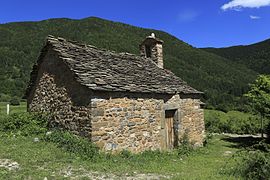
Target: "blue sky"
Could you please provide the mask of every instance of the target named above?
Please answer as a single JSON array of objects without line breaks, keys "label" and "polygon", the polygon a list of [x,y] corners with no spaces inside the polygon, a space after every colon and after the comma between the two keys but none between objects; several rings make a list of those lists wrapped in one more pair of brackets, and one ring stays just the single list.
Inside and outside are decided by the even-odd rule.
[{"label": "blue sky", "polygon": [[165,31],[196,47],[222,47],[243,44],[250,44],[270,38],[270,0],[48,0],[44,1],[34,0],[4,0],[0,2],[0,23],[4,23],[18,21],[36,21],[51,18],[58,18],[63,17],[77,19],[93,16],[121,22],[137,26],[156,29]]}]

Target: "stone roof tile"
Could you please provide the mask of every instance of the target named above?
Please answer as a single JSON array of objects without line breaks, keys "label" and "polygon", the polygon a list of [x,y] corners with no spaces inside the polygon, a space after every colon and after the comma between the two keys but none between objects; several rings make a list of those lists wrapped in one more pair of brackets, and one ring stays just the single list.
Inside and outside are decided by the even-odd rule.
[{"label": "stone roof tile", "polygon": [[[81,44],[77,42],[66,40],[62,38],[56,38],[52,36],[48,36],[46,44],[42,51],[39,59],[41,60],[44,55],[46,47],[51,46],[52,48],[58,55],[68,66],[75,75],[78,82],[92,90],[105,91],[124,91],[146,93],[150,93],[173,94],[177,93],[192,94],[201,94],[202,92],[196,90],[188,85],[188,84],[168,70],[159,68],[151,59],[142,57],[128,53],[118,53],[104,49],[100,49],[90,45]],[[35,74],[37,74],[37,66],[35,66],[31,74],[31,78],[28,90],[33,86],[35,79]]]}]

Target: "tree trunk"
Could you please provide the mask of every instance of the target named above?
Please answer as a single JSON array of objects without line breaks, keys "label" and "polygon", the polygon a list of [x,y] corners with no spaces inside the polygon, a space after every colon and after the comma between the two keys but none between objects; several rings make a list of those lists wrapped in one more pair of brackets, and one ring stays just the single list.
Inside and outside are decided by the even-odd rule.
[{"label": "tree trunk", "polygon": [[264,138],[264,134],[263,125],[263,116],[261,114],[261,138]]}]

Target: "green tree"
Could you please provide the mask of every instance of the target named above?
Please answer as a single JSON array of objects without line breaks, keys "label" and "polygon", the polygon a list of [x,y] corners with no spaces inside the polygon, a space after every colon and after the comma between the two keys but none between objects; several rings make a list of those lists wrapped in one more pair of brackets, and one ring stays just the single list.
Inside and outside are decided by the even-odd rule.
[{"label": "green tree", "polygon": [[[201,91],[205,92],[204,100],[208,107],[215,108],[225,111],[244,107],[240,101],[240,96],[248,90],[248,84],[256,80],[257,72],[249,69],[244,65],[234,62],[234,59],[230,60],[194,47],[164,32],[151,29],[145,29],[92,17],[80,20],[62,19],[53,19],[37,22],[27,22],[0,24],[0,94],[4,94],[10,97],[18,96],[21,99],[28,84],[32,67],[36,62],[44,42],[46,36],[50,34],[79,42],[93,45],[99,48],[103,48],[119,52],[127,52],[135,54],[139,54],[139,50],[138,45],[143,41],[145,37],[154,32],[158,38],[164,40],[164,65],[165,69],[169,69],[193,87]],[[255,52],[260,51],[259,47]],[[262,47],[270,47],[266,45]]]},{"label": "green tree", "polygon": [[15,106],[19,106],[20,104],[20,98],[19,98],[16,96],[15,96],[11,98],[10,103],[11,105]]},{"label": "green tree", "polygon": [[263,138],[263,120],[266,116],[267,119],[270,115],[270,75],[259,75],[253,84],[250,85],[250,90],[243,96],[245,96],[249,99],[252,106],[256,113],[259,113],[261,116],[261,134]]}]

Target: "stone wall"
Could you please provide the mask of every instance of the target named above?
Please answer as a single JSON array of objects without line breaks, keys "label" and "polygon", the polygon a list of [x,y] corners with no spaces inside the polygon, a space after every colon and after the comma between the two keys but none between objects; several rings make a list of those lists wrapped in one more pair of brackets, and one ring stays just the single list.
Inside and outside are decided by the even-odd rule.
[{"label": "stone wall", "polygon": [[164,103],[164,99],[148,98],[121,97],[117,98],[90,98],[92,102],[85,106],[81,106],[75,105],[66,87],[59,86],[53,75],[47,73],[43,73],[36,88],[33,98],[29,106],[29,111],[38,111],[50,113],[52,117],[51,121],[51,125],[66,129],[76,134],[88,137],[101,148],[106,151],[120,151],[124,149],[134,152],[140,152],[146,150],[166,149],[166,141],[164,125],[165,110],[176,109],[178,114],[178,125],[179,138],[180,140],[186,132],[190,141],[197,146],[201,146],[203,142],[204,128],[204,124],[203,109],[200,108],[200,100],[191,98],[181,99],[179,95],[175,95]]},{"label": "stone wall", "polygon": [[29,105],[29,110],[33,112],[39,112],[48,113],[50,116],[50,126],[68,130],[76,134],[87,137],[91,137],[91,126],[90,128],[91,109],[87,107],[81,106],[74,106],[71,99],[67,93],[67,90],[63,87],[57,87],[53,76],[46,73],[41,77],[35,93],[34,97],[32,101]]},{"label": "stone wall", "polygon": [[157,67],[163,68],[163,49],[162,44],[156,44],[152,51],[153,55],[153,59],[156,64],[159,66]]},{"label": "stone wall", "polygon": [[181,140],[186,132],[191,143],[196,146],[200,146],[203,144],[204,132],[204,119],[203,110],[200,106],[202,102],[198,99],[189,98],[181,99],[179,95],[162,97],[160,95],[159,98],[148,95],[141,96],[140,98],[136,97],[128,97],[124,95],[116,95],[115,97],[109,98],[94,98],[91,100],[92,114],[92,141],[94,142],[105,151],[120,151],[124,149],[134,152],[140,152],[146,150],[157,150],[155,149],[163,150],[167,148],[166,138],[165,113],[166,110],[176,110],[176,114],[175,119],[177,126],[178,137],[177,140]]},{"label": "stone wall", "polygon": [[202,146],[203,144],[205,132],[204,117],[204,111],[201,107],[202,101],[201,103],[200,99],[184,98],[186,99],[181,99],[180,108],[180,116],[179,135],[180,139],[183,138],[184,134],[186,133],[188,137],[190,142],[195,146]]},{"label": "stone wall", "polygon": [[201,102],[198,98],[167,95],[139,93],[127,93],[105,92],[94,92],[79,84],[70,70],[53,52],[48,52],[39,69],[38,79],[34,88],[28,98],[28,110],[45,112],[51,114],[51,125],[66,129],[76,134],[90,138],[95,143],[105,151],[120,151],[124,149],[136,152],[147,150],[166,149],[165,110],[176,110],[177,114],[176,118],[178,124],[179,140],[186,133],[193,144],[199,146],[203,144],[204,128],[204,121],[203,110],[200,106]]},{"label": "stone wall", "polygon": [[175,95],[168,100],[167,100],[165,104],[164,105],[164,110],[176,110],[175,120],[177,125],[177,129],[176,131],[179,135],[177,139],[181,141],[184,137],[185,133],[186,134],[190,142],[191,143],[196,146],[201,146],[203,145],[204,137],[204,132],[205,128],[204,123],[204,111],[201,107],[202,102],[197,98],[199,97],[180,97],[180,95]]},{"label": "stone wall", "polygon": [[128,150],[132,152],[138,152],[146,150],[152,150],[161,149],[161,123],[163,107],[163,100],[151,99],[131,98],[123,97],[125,98],[97,99],[92,99],[92,105],[93,109],[92,114],[92,141],[99,145],[102,149],[108,151],[120,151],[124,149]]},{"label": "stone wall", "polygon": [[[41,112],[50,114],[50,124],[52,127],[56,127],[68,130],[76,134],[87,137],[91,138],[91,125],[90,121],[91,117],[91,108],[87,105],[90,104],[90,95],[85,95],[88,93],[76,82],[66,66],[52,53],[48,53],[44,60],[39,69],[38,79],[36,85],[27,99],[28,103],[28,111],[35,112]],[[87,96],[89,97],[89,104],[87,101]]]},{"label": "stone wall", "polygon": [[146,57],[147,57],[146,52],[146,46],[148,46],[150,48],[151,52],[151,56],[150,58],[156,63],[158,67],[163,68],[163,46],[161,41],[156,39],[152,37],[149,38],[149,36],[140,46],[140,52],[141,56]]}]

